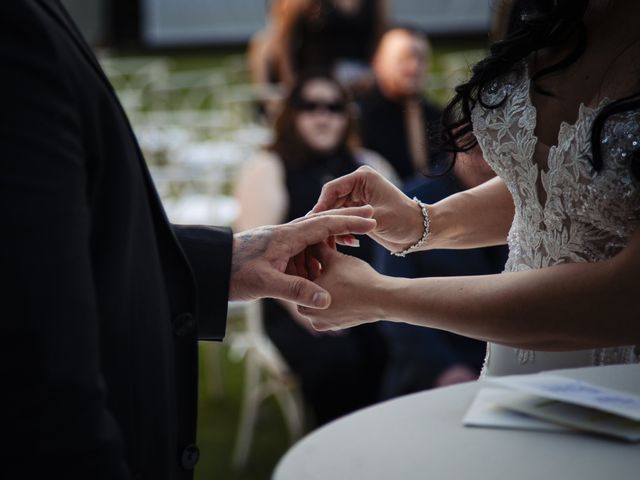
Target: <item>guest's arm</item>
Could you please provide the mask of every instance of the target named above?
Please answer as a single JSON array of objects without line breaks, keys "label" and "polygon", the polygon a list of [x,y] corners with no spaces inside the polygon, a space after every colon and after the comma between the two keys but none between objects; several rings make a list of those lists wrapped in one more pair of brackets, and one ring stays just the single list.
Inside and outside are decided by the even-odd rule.
[{"label": "guest's arm", "polygon": [[239,203],[240,211],[239,216],[234,223],[235,230],[240,231],[266,225],[276,225],[284,221],[289,205],[289,200],[285,182],[285,171],[281,161],[276,155],[266,151],[261,151],[242,169],[234,187],[234,195]]},{"label": "guest's arm", "polygon": [[305,9],[309,7],[309,0],[275,0],[271,14],[272,22],[275,28],[275,40],[273,46],[280,75],[280,81],[290,87],[294,82],[296,73],[292,61],[292,50],[296,25],[304,14]]}]

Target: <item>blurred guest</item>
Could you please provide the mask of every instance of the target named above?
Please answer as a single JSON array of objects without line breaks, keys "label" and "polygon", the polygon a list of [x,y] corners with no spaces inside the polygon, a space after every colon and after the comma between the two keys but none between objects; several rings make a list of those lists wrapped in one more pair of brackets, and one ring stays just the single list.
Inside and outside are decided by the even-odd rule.
[{"label": "blurred guest", "polygon": [[[384,322],[380,327],[388,343],[389,359],[383,382],[382,397],[387,398],[476,379],[481,369],[486,351],[486,343],[449,332],[401,323]],[[391,256],[381,248],[377,252],[378,266],[382,273],[393,276],[408,278],[435,276],[441,277],[450,276],[479,275],[499,273],[503,270],[508,252],[507,246],[499,246],[466,250],[434,250],[416,253],[405,258]],[[417,179],[406,187],[408,195],[420,198],[429,203],[434,203],[453,194],[481,184],[495,175],[480,155],[464,156],[460,155],[451,172],[444,176]]]},{"label": "blurred guest", "polygon": [[251,78],[256,90],[259,111],[269,123],[273,123],[281,105],[283,86],[291,86],[300,72],[311,70],[331,71],[344,86],[370,84],[373,76],[370,66],[374,51],[387,22],[386,0],[271,0],[266,28],[254,35],[249,43],[248,62]]},{"label": "blurred guest", "polygon": [[[313,74],[299,78],[285,102],[283,109],[275,124],[275,141],[245,167],[237,184],[236,194],[241,206],[238,228],[274,224],[288,221],[309,212],[315,203],[325,182],[354,171],[363,164],[392,171],[388,164],[376,154],[357,148],[354,136],[354,119],[349,107],[347,94],[343,87],[328,75]],[[298,313],[293,303],[269,300],[264,302],[265,330],[301,382],[303,392],[320,424],[372,403],[377,399],[385,357],[385,343],[376,327],[364,326],[336,335],[318,334]],[[351,248],[348,252],[369,261],[373,252],[371,240],[364,236],[360,248]]]},{"label": "blurred guest", "polygon": [[283,4],[277,11],[279,17],[274,20],[275,30],[275,50],[279,79],[289,86],[295,81],[295,76],[309,69],[324,69],[338,75],[342,82],[357,82],[360,77],[366,77],[369,72],[369,66],[379,39],[387,24],[386,0],[275,0]]},{"label": "blurred guest", "polygon": [[429,140],[430,132],[434,132],[440,123],[441,111],[426,101],[423,93],[430,62],[431,50],[426,37],[421,32],[405,28],[394,28],[384,35],[377,50],[373,64],[376,82],[372,89],[360,97],[360,132],[364,146],[377,152],[389,161],[404,182],[419,172],[423,172],[428,164],[435,161],[436,151]]}]

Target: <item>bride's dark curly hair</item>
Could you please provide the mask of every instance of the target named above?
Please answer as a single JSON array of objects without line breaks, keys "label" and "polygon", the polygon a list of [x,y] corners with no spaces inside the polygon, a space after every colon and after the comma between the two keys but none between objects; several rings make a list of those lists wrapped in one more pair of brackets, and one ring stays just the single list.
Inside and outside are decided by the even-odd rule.
[{"label": "bride's dark curly hair", "polygon": [[[471,112],[477,102],[486,108],[495,108],[500,105],[484,105],[479,92],[492,81],[513,70],[516,64],[542,49],[571,43],[573,47],[569,54],[558,62],[534,73],[531,77],[531,88],[540,94],[553,95],[553,93],[540,87],[537,82],[540,78],[567,67],[574,63],[583,53],[587,44],[587,36],[583,18],[590,0],[514,0],[514,4],[508,32],[504,40],[496,42],[491,46],[489,55],[474,66],[469,80],[455,88],[455,95],[445,108],[443,115],[442,141],[444,150],[453,153],[466,152],[476,147],[477,141],[472,131]],[[640,91],[629,96],[606,105],[598,114],[592,126],[592,157],[591,162],[595,171],[600,171],[603,167],[602,153],[600,147],[600,136],[606,119],[611,115],[640,107]],[[631,167],[632,173],[640,180],[640,152],[635,152]],[[451,162],[455,162],[454,154]]]}]

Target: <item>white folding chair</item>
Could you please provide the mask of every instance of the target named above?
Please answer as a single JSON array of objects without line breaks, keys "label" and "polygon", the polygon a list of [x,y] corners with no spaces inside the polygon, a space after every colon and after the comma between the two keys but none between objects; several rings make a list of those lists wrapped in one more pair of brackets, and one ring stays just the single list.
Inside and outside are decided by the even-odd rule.
[{"label": "white folding chair", "polygon": [[304,405],[298,381],[276,348],[265,333],[263,327],[261,302],[255,301],[247,304],[245,317],[246,331],[230,336],[230,356],[237,360],[244,359],[245,365],[244,391],[240,417],[232,460],[232,465],[237,469],[243,469],[247,464],[259,409],[263,401],[272,396],[277,400],[287,427],[291,443],[300,438],[304,431]]}]

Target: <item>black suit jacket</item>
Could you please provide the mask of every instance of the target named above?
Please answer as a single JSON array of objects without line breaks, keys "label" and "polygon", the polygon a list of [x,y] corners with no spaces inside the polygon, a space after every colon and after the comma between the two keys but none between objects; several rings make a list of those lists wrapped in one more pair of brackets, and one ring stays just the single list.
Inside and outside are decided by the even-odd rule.
[{"label": "black suit jacket", "polygon": [[[197,338],[221,339],[224,334],[229,281],[232,239],[230,230],[201,227],[172,227],[167,220],[126,117],[97,62],[58,0],[1,0],[0,7],[0,277],[1,338],[0,357],[2,400],[0,430],[4,445],[0,467],[1,478],[30,478],[40,471],[49,473],[45,478],[86,479],[190,479],[198,453],[194,444],[197,400]],[[2,474],[20,468],[16,477]]]}]

